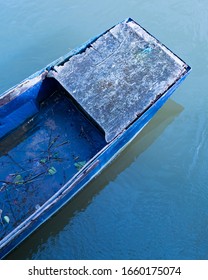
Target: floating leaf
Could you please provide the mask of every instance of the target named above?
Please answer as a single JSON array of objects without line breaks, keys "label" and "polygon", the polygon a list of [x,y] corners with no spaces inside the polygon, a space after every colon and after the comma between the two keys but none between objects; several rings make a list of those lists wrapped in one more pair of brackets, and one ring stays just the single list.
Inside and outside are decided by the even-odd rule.
[{"label": "floating leaf", "polygon": [[48,170],[48,174],[52,176],[53,175],[58,171],[54,168],[56,167],[50,167]]},{"label": "floating leaf", "polygon": [[57,152],[53,154],[53,156],[56,160],[58,157],[59,153]]},{"label": "floating leaf", "polygon": [[74,164],[78,171],[86,164],[86,161],[82,161],[78,162]]},{"label": "floating leaf", "polygon": [[3,218],[5,222],[9,224],[10,220],[11,219],[7,216],[4,216]]},{"label": "floating leaf", "polygon": [[24,181],[21,175],[20,174],[16,175],[16,177],[14,179],[14,183],[17,184],[23,184]]},{"label": "floating leaf", "polygon": [[40,163],[45,164],[47,160],[47,158],[44,158],[40,160]]}]

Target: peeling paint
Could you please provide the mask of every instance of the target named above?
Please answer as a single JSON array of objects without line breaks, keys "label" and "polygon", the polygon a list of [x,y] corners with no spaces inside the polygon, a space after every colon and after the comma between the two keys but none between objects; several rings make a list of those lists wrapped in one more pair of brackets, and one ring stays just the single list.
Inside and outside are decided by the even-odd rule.
[{"label": "peeling paint", "polygon": [[8,91],[7,91],[2,95],[0,97],[0,106],[2,106],[6,104],[17,97],[18,96],[25,92],[27,90],[32,87],[36,84],[42,80],[44,80],[48,73],[48,72],[46,69],[45,71],[41,73],[41,74],[30,79],[31,78],[29,78],[25,80],[21,83],[14,87]]}]

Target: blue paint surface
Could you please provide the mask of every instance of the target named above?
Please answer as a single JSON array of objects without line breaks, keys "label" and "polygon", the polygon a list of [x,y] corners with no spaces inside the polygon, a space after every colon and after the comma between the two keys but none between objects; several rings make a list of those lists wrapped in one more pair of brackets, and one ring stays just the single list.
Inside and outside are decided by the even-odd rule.
[{"label": "blue paint surface", "polygon": [[207,60],[206,56],[207,50],[207,0],[197,1],[158,1],[156,6],[150,1],[94,1],[65,1],[61,3],[56,1],[9,1],[3,2],[0,12],[1,16],[1,45],[0,72],[2,92],[49,63],[66,52],[125,18],[131,16],[192,66],[192,73],[182,86],[176,91],[173,97],[174,101],[168,102],[141,134],[114,163],[76,198],[13,253],[7,258],[34,259],[208,259],[208,210],[207,167],[208,155],[207,138],[208,134],[207,123]]},{"label": "blue paint surface", "polygon": [[[39,110],[28,120],[28,110],[33,113],[33,108],[30,101],[10,113],[6,119],[15,125],[23,124],[1,140],[0,153],[0,166],[1,170],[0,179],[0,209],[2,209],[2,218],[6,215],[10,217],[9,224],[1,222],[0,235],[0,240],[7,237],[10,232],[16,228],[60,190],[93,156],[103,148],[106,143],[103,136],[83,115],[66,96],[64,90],[58,87],[57,89],[52,88],[50,97],[39,104]],[[27,120],[22,124],[24,117]],[[17,98],[12,101],[18,100],[18,96]]]}]

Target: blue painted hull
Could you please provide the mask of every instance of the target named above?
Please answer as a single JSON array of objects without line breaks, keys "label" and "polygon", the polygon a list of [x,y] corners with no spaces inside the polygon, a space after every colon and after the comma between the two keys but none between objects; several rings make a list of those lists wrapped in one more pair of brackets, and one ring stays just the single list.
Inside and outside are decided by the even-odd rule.
[{"label": "blue painted hull", "polygon": [[[186,65],[185,71],[159,96],[129,125],[108,142],[98,128],[91,123],[91,119],[88,115],[83,118],[80,113],[79,104],[70,99],[66,112],[73,112],[70,131],[65,132],[66,138],[55,146],[58,148],[69,144],[71,150],[73,138],[76,145],[74,143],[73,153],[70,166],[80,164],[81,156],[77,159],[74,151],[86,147],[82,152],[82,160],[85,159],[85,163],[77,169],[73,166],[68,172],[64,182],[52,192],[50,196],[43,199],[29,215],[22,215],[22,219],[10,226],[7,232],[5,227],[9,227],[4,220],[2,223],[2,227],[5,231],[0,242],[0,258],[4,257],[48,219],[69,201],[106,167],[137,135],[163,105],[174,91],[190,72],[190,67]],[[48,73],[56,67],[62,65],[75,55],[80,54],[94,42],[105,34],[105,32],[63,57],[54,62],[25,80],[20,84],[4,93],[0,99],[0,137],[2,145],[9,139],[11,134],[22,125],[25,130],[25,125],[29,126],[32,118],[34,122],[34,116],[39,115],[42,109],[41,104],[52,97],[57,90],[63,91],[62,86],[52,79],[47,77]],[[44,173],[45,180],[52,180],[56,175],[52,174],[66,166],[66,162],[59,160],[57,154],[64,151],[53,152],[53,159],[49,151],[57,140],[56,135],[47,147],[47,157],[38,158],[38,167],[43,168],[47,167],[47,171],[27,175],[27,182],[30,178],[34,187],[39,187],[34,179]],[[24,184],[28,186],[26,179],[20,178],[20,172],[16,174],[15,181],[7,181],[1,184],[1,191],[8,192],[8,189],[12,191],[12,187],[23,187]],[[50,141],[52,139],[47,130],[49,127],[55,134],[56,128],[53,121],[44,122],[47,115],[43,115],[40,122],[47,126],[43,131]],[[61,113],[63,107],[58,108],[67,102],[60,100],[55,94],[54,102],[50,108],[54,109],[53,104],[57,102],[56,112],[60,112],[57,118],[65,118]],[[3,200],[0,196],[0,206],[2,210],[2,219],[4,216],[5,208],[1,205]],[[3,151],[2,156],[9,154],[15,156],[15,152]],[[59,134],[60,136],[67,129],[63,126]],[[30,133],[37,133],[30,126]],[[28,201],[28,207],[32,207],[31,201]],[[11,150],[20,144],[17,139],[18,144],[14,145]],[[45,110],[43,114],[48,114],[48,110]],[[79,132],[75,132],[79,126]],[[63,99],[67,93],[64,92]],[[16,201],[13,196],[12,201]],[[62,179],[66,176],[63,174]],[[67,115],[69,119],[71,115]],[[70,135],[66,133],[74,133]],[[28,147],[31,143],[27,143]],[[67,165],[69,161],[67,158]]]}]

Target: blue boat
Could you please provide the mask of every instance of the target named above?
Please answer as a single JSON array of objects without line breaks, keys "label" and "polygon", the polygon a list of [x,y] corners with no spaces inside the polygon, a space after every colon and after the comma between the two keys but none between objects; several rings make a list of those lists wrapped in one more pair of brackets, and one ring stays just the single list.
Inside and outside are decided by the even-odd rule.
[{"label": "blue boat", "polygon": [[171,95],[192,69],[187,64],[151,35],[132,19],[128,18],[64,56],[60,58],[7,91],[0,96],[0,244],[0,259],[4,257],[69,201],[106,167],[138,134]]}]

